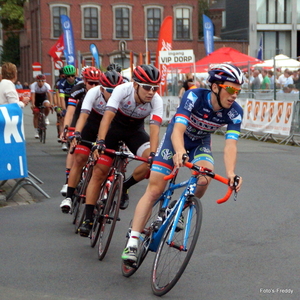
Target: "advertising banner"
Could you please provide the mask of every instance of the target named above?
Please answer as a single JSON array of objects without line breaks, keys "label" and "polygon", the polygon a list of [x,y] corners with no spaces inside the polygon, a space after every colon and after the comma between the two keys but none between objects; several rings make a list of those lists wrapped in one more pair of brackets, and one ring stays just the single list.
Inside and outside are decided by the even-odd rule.
[{"label": "advertising banner", "polygon": [[26,177],[28,176],[26,153],[26,146],[23,123],[23,112],[17,103],[11,103],[13,104],[0,105],[0,151],[1,155],[0,166],[0,180],[16,179]]},{"label": "advertising banner", "polygon": [[214,35],[214,27],[213,23],[210,18],[203,14],[203,25],[204,43],[206,52],[206,56],[207,55],[213,52],[214,52],[214,41],[213,37]]},{"label": "advertising banner", "polygon": [[90,43],[90,50],[94,58],[95,63],[97,68],[100,69],[100,65],[99,56],[98,49],[96,45],[92,43],[91,45]]},{"label": "advertising banner", "polygon": [[71,21],[68,16],[64,15],[61,15],[61,22],[63,31],[64,41],[64,54],[66,59],[67,65],[74,65],[75,67],[76,59],[76,54],[75,49],[73,32],[72,25]]}]

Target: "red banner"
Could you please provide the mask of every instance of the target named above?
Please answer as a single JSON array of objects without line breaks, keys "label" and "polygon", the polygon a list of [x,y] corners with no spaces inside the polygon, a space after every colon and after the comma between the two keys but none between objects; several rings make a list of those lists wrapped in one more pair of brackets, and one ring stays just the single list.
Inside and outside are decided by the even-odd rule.
[{"label": "red banner", "polygon": [[49,50],[48,54],[53,57],[54,60],[60,60],[61,57],[63,53],[64,47],[64,45],[63,34],[62,34],[54,46]]},{"label": "red banner", "polygon": [[172,16],[167,16],[162,23],[160,30],[157,48],[156,57],[156,67],[160,69],[161,75],[161,85],[160,94],[163,95],[167,84],[167,65],[165,64],[160,64],[159,61],[159,51],[168,51],[172,50],[172,26],[173,20]]}]

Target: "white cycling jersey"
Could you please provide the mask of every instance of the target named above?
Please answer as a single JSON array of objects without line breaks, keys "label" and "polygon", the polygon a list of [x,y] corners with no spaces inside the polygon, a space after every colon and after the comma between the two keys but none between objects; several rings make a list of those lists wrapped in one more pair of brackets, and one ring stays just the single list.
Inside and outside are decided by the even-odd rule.
[{"label": "white cycling jersey", "polygon": [[96,86],[92,88],[86,93],[86,94],[81,107],[81,112],[89,114],[92,110],[101,115],[103,115],[105,110],[106,102],[102,93],[100,89],[100,86]]},{"label": "white cycling jersey", "polygon": [[30,87],[31,93],[42,94],[46,94],[47,92],[51,92],[51,88],[49,84],[45,82],[42,87],[39,87],[37,82],[35,82],[30,85]]}]

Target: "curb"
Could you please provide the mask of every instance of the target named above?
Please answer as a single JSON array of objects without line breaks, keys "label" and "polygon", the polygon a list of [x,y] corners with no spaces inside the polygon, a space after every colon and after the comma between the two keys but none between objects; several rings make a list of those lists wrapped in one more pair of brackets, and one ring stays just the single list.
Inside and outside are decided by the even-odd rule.
[{"label": "curb", "polygon": [[2,186],[0,186],[1,193],[0,191],[0,208],[3,207],[7,207],[21,205],[25,205],[32,204],[36,202],[25,188],[21,187],[15,195],[11,198],[7,200],[6,197],[9,193],[16,183],[16,181],[12,179],[9,179],[11,180],[7,180]]}]

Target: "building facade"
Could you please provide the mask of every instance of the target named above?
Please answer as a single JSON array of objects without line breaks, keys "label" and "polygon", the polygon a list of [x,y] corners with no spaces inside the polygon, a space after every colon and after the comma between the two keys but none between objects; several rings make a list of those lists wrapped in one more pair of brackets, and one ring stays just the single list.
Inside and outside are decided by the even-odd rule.
[{"label": "building facade", "polygon": [[198,0],[186,0],[181,2],[168,0],[162,0],[158,2],[147,1],[127,0],[126,3],[118,0],[103,1],[95,0],[84,1],[80,0],[29,0],[25,6],[25,29],[20,38],[21,56],[21,66],[19,72],[20,81],[32,81],[32,63],[39,62],[42,67],[42,72],[47,75],[47,80],[52,84],[57,73],[52,59],[48,53],[50,49],[58,40],[62,32],[60,18],[62,14],[69,16],[73,27],[75,45],[77,56],[77,64],[79,68],[81,63],[92,64],[92,55],[89,49],[92,42],[98,47],[100,64],[104,70],[111,63],[118,63],[124,68],[128,68],[130,63],[130,53],[133,52],[133,64],[146,63],[146,54],[150,53],[149,60],[153,63],[156,58],[156,50],[160,26],[166,16],[173,16],[173,49],[193,49],[197,54],[198,46]]},{"label": "building facade", "polygon": [[300,0],[241,0],[237,1],[233,0],[226,0],[225,9],[225,16],[226,20],[223,20],[224,26],[222,29],[221,38],[226,39],[247,40],[249,43],[249,55],[256,57],[261,37],[263,41],[263,59],[269,59],[278,54],[284,54],[290,57],[295,58],[300,57]]}]

